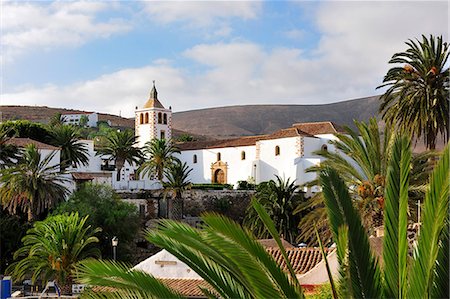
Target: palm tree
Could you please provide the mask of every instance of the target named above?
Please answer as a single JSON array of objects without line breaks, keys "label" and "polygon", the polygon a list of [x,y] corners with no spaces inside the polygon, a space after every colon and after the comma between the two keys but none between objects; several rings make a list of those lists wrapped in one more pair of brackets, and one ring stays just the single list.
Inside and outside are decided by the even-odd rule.
[{"label": "palm tree", "polygon": [[78,128],[73,126],[65,125],[60,125],[52,128],[51,133],[51,144],[57,146],[61,148],[61,172],[64,172],[66,168],[72,165],[88,165],[89,161],[89,157],[88,150],[85,144],[79,141],[81,137]]},{"label": "palm tree", "polygon": [[190,188],[191,182],[187,179],[192,169],[187,166],[186,162],[182,163],[178,159],[165,170],[165,174],[167,181],[162,184],[167,192],[173,192],[172,200],[169,200],[169,207],[168,211],[169,213],[168,218],[176,220],[181,220],[183,215],[183,205],[182,192]]},{"label": "palm tree", "polygon": [[25,147],[22,158],[18,164],[9,168],[1,170],[0,181],[0,199],[3,206],[8,209],[10,213],[16,213],[17,207],[19,207],[28,214],[28,221],[31,222],[35,216],[53,207],[59,202],[64,200],[68,192],[67,188],[63,184],[70,181],[59,173],[59,164],[53,165],[49,165],[55,154],[54,152],[41,159],[41,155],[35,145],[31,144]]},{"label": "palm tree", "polygon": [[[207,214],[202,216],[205,226],[201,229],[194,228],[184,223],[168,220],[162,220],[158,228],[147,233],[147,239],[152,243],[168,251],[186,264],[198,274],[209,284],[210,288],[201,289],[207,298],[245,298],[249,299],[264,298],[304,298],[302,290],[273,223],[269,216],[257,201],[253,201],[254,207],[278,244],[287,267],[287,273],[275,262],[273,258],[249,231],[241,228],[239,224],[223,216],[215,214]],[[103,286],[105,291],[89,291],[84,295],[88,298],[183,298],[181,295],[170,289],[157,279],[143,272],[129,269],[126,265],[103,261],[84,261],[78,269],[79,277],[78,282],[96,286]]]},{"label": "palm tree", "polygon": [[165,169],[170,165],[177,159],[173,154],[180,153],[178,149],[174,145],[171,140],[161,139],[155,138],[145,144],[144,150],[143,150],[148,159],[143,163],[138,171],[144,175],[156,173],[158,180],[162,181]]},{"label": "palm tree", "polygon": [[[351,189],[349,189],[361,214],[365,227],[370,230],[377,226],[382,225],[385,187],[385,180],[389,163],[391,149],[395,135],[387,126],[384,131],[380,130],[376,118],[371,118],[368,123],[354,121],[358,131],[345,127],[346,134],[336,134],[337,140],[331,141],[331,145],[338,151],[328,151],[322,150],[314,153],[326,159],[319,166],[311,167],[306,171],[320,173],[323,169],[332,168],[336,170]],[[316,243],[314,228],[310,223],[315,222],[323,238],[326,242],[330,241],[331,235],[326,218],[326,214],[323,203],[323,193],[319,192],[297,208],[296,212],[308,213],[300,221],[299,226],[301,231],[300,238],[311,243]],[[429,158],[435,156],[435,152],[425,152],[413,156],[411,163],[411,174],[413,178],[410,187],[410,200],[415,203],[423,197],[425,188],[431,168],[431,162]],[[317,179],[310,182],[306,186],[317,186],[321,185],[319,176]],[[415,214],[416,209],[411,209],[412,214]]]},{"label": "palm tree", "polygon": [[7,167],[17,162],[17,161],[20,157],[20,152],[18,148],[14,145],[10,143],[9,142],[11,138],[10,136],[9,136],[12,131],[12,128],[8,129],[2,129],[4,128],[0,129],[0,169],[6,168]]},{"label": "palm tree", "polygon": [[[298,234],[298,230],[297,226],[300,219],[299,215],[293,215],[294,210],[300,205],[303,200],[303,194],[298,189],[298,185],[295,184],[295,181],[285,180],[276,175],[276,181],[272,180],[268,182],[260,184],[254,197],[266,210],[275,224],[278,233],[289,242],[294,242]],[[266,237],[270,235],[265,226],[252,206],[247,209],[247,214],[244,220],[244,223],[257,237],[262,238]]]},{"label": "palm tree", "polygon": [[389,87],[381,98],[380,112],[387,125],[396,125],[399,129],[418,137],[424,136],[424,142],[429,149],[435,150],[437,135],[442,134],[448,141],[449,129],[449,68],[446,64],[449,56],[448,43],[443,41],[442,36],[436,38],[432,35],[428,38],[423,35],[421,41],[410,40],[406,43],[409,47],[405,52],[395,53],[389,63],[403,64],[403,66],[397,66],[390,69],[384,78],[383,83],[380,87]]},{"label": "palm tree", "polygon": [[137,142],[136,138],[131,130],[126,130],[124,131],[112,131],[106,138],[105,145],[98,150],[98,154],[109,156],[109,160],[115,160],[117,175],[116,180],[120,181],[121,170],[127,161],[130,165],[134,163],[140,163],[142,156],[141,150],[137,146]]},{"label": "palm tree", "polygon": [[62,287],[63,294],[71,293],[72,279],[77,263],[89,257],[100,257],[100,250],[94,245],[100,241],[94,235],[102,230],[98,228],[93,229],[86,224],[88,216],[82,218],[76,213],[70,214],[51,216],[42,221],[35,222],[33,226],[22,239],[24,246],[14,253],[14,257],[17,261],[10,266],[7,270],[13,277],[16,282],[31,274],[33,282],[40,278],[45,282],[52,280],[56,280],[58,285]]},{"label": "palm tree", "polygon": [[67,118],[60,113],[55,113],[50,119],[48,124],[51,128],[52,129],[55,127],[64,125],[67,120]]},{"label": "palm tree", "polygon": [[341,271],[341,288],[347,291],[341,296],[345,298],[379,298],[383,296],[387,298],[449,298],[449,274],[448,263],[449,241],[448,225],[449,217],[448,211],[449,203],[450,158],[449,145],[445,150],[431,177],[424,206],[424,215],[419,238],[412,255],[408,253],[407,225],[408,221],[408,200],[411,152],[409,139],[405,136],[396,138],[392,151],[392,157],[389,161],[386,183],[383,252],[383,268],[379,264],[370,248],[369,239],[353,204],[345,183],[336,170],[329,167],[320,173],[327,212],[337,247],[338,259]]}]

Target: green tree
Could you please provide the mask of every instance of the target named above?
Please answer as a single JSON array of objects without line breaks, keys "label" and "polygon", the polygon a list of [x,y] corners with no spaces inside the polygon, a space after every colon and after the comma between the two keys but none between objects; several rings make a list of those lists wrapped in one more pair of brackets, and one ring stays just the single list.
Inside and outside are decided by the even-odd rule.
[{"label": "green tree", "polygon": [[67,118],[60,113],[55,113],[50,119],[48,124],[51,128],[64,125],[67,120]]},{"label": "green tree", "polygon": [[100,250],[95,246],[99,239],[94,235],[100,231],[100,228],[92,229],[86,222],[88,217],[80,217],[77,212],[69,215],[58,215],[49,217],[42,221],[35,222],[22,241],[24,245],[13,255],[18,261],[11,265],[6,271],[12,274],[14,280],[18,281],[30,275],[33,282],[40,278],[45,282],[52,280],[56,280],[61,287],[63,294],[67,294],[71,293],[72,280],[75,268],[78,262],[90,257],[100,257]]},{"label": "green tree", "polygon": [[51,144],[61,148],[60,167],[62,172],[72,165],[88,165],[89,161],[89,157],[88,150],[85,144],[80,141],[81,137],[77,128],[73,126],[67,125],[60,125],[52,128],[51,137]]},{"label": "green tree", "polygon": [[176,141],[181,142],[188,142],[195,141],[195,140],[193,136],[186,133],[184,133],[182,134],[176,138]]},{"label": "green tree", "polygon": [[26,217],[21,217],[24,215],[11,215],[6,211],[0,208],[0,273],[4,273],[7,266],[13,262],[13,256],[14,252],[20,248],[21,244],[21,240],[24,235],[29,227],[29,225],[26,220]]},{"label": "green tree", "polygon": [[111,131],[109,135],[107,136],[103,147],[99,148],[98,152],[99,154],[109,156],[109,160],[114,160],[117,172],[116,180],[120,182],[120,177],[121,171],[126,161],[131,165],[134,163],[140,163],[142,156],[141,150],[137,146],[137,142],[136,138],[131,130],[126,130],[124,131]]},{"label": "green tree", "polygon": [[[148,232],[147,239],[158,246],[165,249],[185,263],[205,280],[213,289],[201,289],[207,298],[304,298],[302,290],[273,223],[268,215],[255,200],[253,204],[282,251],[283,259],[288,270],[288,274],[277,264],[273,258],[249,231],[242,228],[235,222],[223,216],[215,214],[207,214],[202,216],[205,226],[201,229],[194,228],[186,224],[170,220],[163,220],[156,230]],[[97,286],[113,287],[114,292],[105,293],[97,292],[90,292],[84,295],[89,298],[183,298],[157,279],[146,273],[129,269],[126,265],[102,261],[85,261],[79,268],[79,282]]]},{"label": "green tree", "polygon": [[[394,136],[393,131],[386,127],[382,131],[379,127],[376,118],[371,118],[368,123],[355,121],[356,130],[345,127],[346,134],[336,134],[337,140],[331,141],[331,145],[339,151],[320,150],[314,153],[324,158],[320,165],[307,169],[307,172],[315,172],[319,173],[324,169],[330,167],[338,171],[348,186],[362,217],[365,227],[369,229],[382,225],[384,201],[385,182]],[[316,243],[314,228],[311,224],[315,222],[323,239],[329,242],[331,235],[326,218],[326,213],[323,203],[323,195],[320,191],[297,208],[296,212],[306,213],[299,222],[300,234],[300,240]],[[425,152],[413,156],[411,163],[412,179],[410,189],[410,197],[411,203],[416,203],[418,199],[423,198],[425,188],[431,168],[431,162],[429,158],[437,155],[432,152]],[[321,186],[319,177],[306,185],[310,186]],[[410,213],[415,214],[416,209],[412,208]]]},{"label": "green tree", "polygon": [[[276,180],[272,180],[258,185],[256,193],[254,197],[264,208],[268,213],[275,224],[278,233],[286,240],[291,243],[295,241],[298,234],[298,230],[297,226],[300,219],[300,215],[294,215],[294,210],[304,201],[303,193],[298,188],[294,181],[285,180],[276,175]],[[267,237],[271,234],[269,232],[252,206],[250,206],[247,211],[247,215],[243,222],[257,237],[262,238]]]},{"label": "green tree", "polygon": [[15,163],[20,157],[20,153],[18,148],[14,145],[9,142],[11,138],[8,131],[12,129],[7,130],[0,128],[0,169],[7,167]]},{"label": "green tree", "polygon": [[54,215],[67,213],[78,212],[82,217],[90,215],[86,223],[93,227],[100,227],[103,231],[98,234],[99,238],[99,246],[103,258],[112,258],[112,253],[111,240],[115,235],[119,240],[117,251],[117,259],[122,260],[131,261],[133,251],[135,248],[134,242],[138,235],[140,222],[139,216],[135,205],[122,201],[112,188],[106,185],[89,183],[83,185],[80,189],[74,192],[67,201],[59,205],[53,213]]},{"label": "green tree", "polygon": [[13,136],[20,138],[28,138],[39,141],[45,143],[49,141],[50,137],[50,132],[47,127],[39,123],[35,123],[25,120],[19,120],[17,121],[7,121],[0,124],[0,131],[8,131],[8,136],[12,137]]},{"label": "green tree", "polygon": [[80,116],[79,125],[81,127],[86,127],[89,121],[89,117],[86,115],[82,115]]},{"label": "green tree", "polygon": [[379,109],[385,122],[389,125],[395,125],[402,130],[418,137],[424,136],[424,142],[429,149],[435,149],[437,135],[442,134],[448,141],[449,129],[449,68],[447,64],[449,53],[448,43],[443,41],[442,36],[436,38],[432,35],[428,38],[423,35],[421,41],[410,40],[406,43],[409,48],[405,52],[395,53],[389,63],[404,65],[394,67],[389,70],[384,78],[383,83],[380,87],[389,87],[381,98],[382,102]]},{"label": "green tree", "polygon": [[183,205],[182,192],[190,188],[191,184],[188,178],[190,173],[193,170],[187,166],[186,162],[183,163],[177,160],[176,159],[169,167],[165,169],[165,173],[167,181],[163,183],[164,188],[166,193],[171,191],[172,197],[169,201],[169,206],[168,210],[170,219],[181,220],[183,215]]},{"label": "green tree", "polygon": [[67,188],[63,184],[69,180],[59,174],[59,164],[51,165],[50,163],[56,153],[54,152],[41,159],[41,155],[36,147],[32,144],[25,147],[22,158],[18,164],[9,168],[1,170],[0,174],[0,199],[3,206],[9,210],[12,214],[16,213],[17,207],[20,207],[23,211],[27,213],[29,222],[33,221],[34,217],[47,210],[52,208],[58,203],[64,200],[68,192]]},{"label": "green tree", "polygon": [[156,174],[158,179],[158,180],[162,181],[164,172],[164,170],[176,160],[175,153],[180,153],[178,149],[174,145],[171,140],[161,139],[154,138],[150,141],[146,143],[143,151],[146,156],[146,159],[139,169],[139,171],[143,176],[147,175]]},{"label": "green tree", "polygon": [[423,220],[417,245],[412,256],[408,252],[408,238],[407,234],[408,216],[408,200],[411,152],[409,139],[405,136],[396,138],[392,151],[392,157],[389,162],[386,185],[385,219],[383,245],[383,268],[379,264],[370,248],[368,235],[353,204],[345,183],[336,170],[329,168],[321,171],[321,179],[327,212],[336,243],[341,272],[340,286],[347,292],[341,294],[343,298],[416,298],[449,298],[449,281],[448,255],[449,251],[448,214],[449,201],[450,159],[449,145],[445,150],[431,177],[424,206]]}]

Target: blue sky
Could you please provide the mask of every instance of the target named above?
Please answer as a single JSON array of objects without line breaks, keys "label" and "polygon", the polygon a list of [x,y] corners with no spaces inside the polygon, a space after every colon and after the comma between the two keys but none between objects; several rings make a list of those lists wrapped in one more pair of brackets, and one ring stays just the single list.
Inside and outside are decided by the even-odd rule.
[{"label": "blue sky", "polygon": [[155,79],[162,103],[178,111],[230,105],[255,104],[320,104],[378,94],[376,90],[389,66],[387,62],[394,52],[405,50],[405,40],[425,34],[443,35],[448,41],[448,2],[320,1],[231,1],[227,2],[213,1],[144,1],[53,1],[1,1],[2,87],[0,105],[41,105],[89,110],[132,116],[135,106],[142,106]]}]

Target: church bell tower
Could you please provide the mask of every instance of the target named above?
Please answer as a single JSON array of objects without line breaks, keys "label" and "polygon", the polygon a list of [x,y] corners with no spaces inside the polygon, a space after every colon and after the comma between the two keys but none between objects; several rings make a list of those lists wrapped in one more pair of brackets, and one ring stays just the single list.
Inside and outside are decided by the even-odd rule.
[{"label": "church bell tower", "polygon": [[149,98],[142,108],[135,110],[135,134],[137,137],[139,147],[143,147],[148,142],[155,138],[162,139],[170,139],[172,136],[171,127],[172,129],[172,113],[171,109],[166,109],[158,99],[158,93],[155,86],[155,81],[153,81],[153,86],[150,92]]}]

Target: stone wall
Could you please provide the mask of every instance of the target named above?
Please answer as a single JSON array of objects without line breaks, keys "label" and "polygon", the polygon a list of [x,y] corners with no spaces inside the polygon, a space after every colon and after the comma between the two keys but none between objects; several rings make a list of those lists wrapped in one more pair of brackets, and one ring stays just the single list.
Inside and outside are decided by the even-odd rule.
[{"label": "stone wall", "polygon": [[[225,215],[239,222],[241,222],[245,215],[245,212],[255,191],[245,190],[188,190],[183,193],[184,205],[184,215],[194,217],[198,217],[202,213],[208,211],[214,211]],[[146,191],[126,192],[118,191],[119,196],[124,200],[138,206],[146,203],[146,219],[153,219],[158,217],[158,207],[164,195],[162,190],[148,190]],[[167,196],[171,196],[169,193]]]}]

